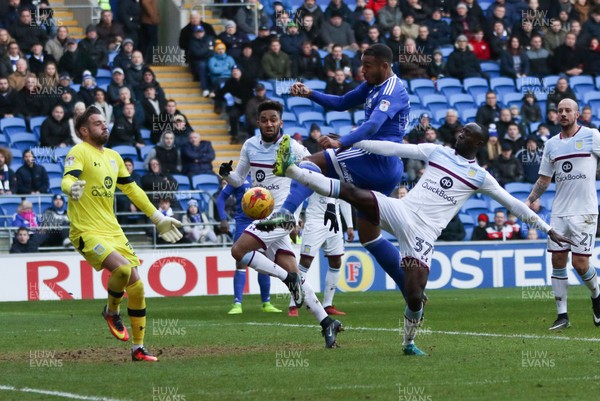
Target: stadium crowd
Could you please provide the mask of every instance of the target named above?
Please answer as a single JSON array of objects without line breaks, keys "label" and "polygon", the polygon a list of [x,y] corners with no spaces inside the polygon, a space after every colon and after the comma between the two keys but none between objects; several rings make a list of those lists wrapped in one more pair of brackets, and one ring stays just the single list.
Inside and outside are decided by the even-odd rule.
[{"label": "stadium crowd", "polygon": [[[599,124],[593,109],[600,101],[585,94],[595,90],[594,78],[600,74],[600,0],[501,0],[489,1],[467,0],[370,0],[317,2],[313,0],[298,1],[248,0],[248,6],[223,7],[224,31],[219,34],[194,11],[180,33],[179,45],[196,80],[200,81],[203,96],[215,99],[215,113],[227,112],[232,143],[255,134],[256,105],[267,98],[283,101],[289,116],[297,120],[296,110],[283,100],[279,84],[298,80],[321,81],[320,89],[335,95],[345,94],[361,83],[361,55],[365,48],[374,43],[386,43],[394,53],[393,69],[407,84],[414,113],[405,140],[410,143],[438,143],[453,147],[457,130],[474,120],[488,130],[490,138],[477,160],[504,185],[515,182],[532,183],[536,180],[543,142],[560,131],[556,106],[564,98],[576,99],[583,106],[579,124],[593,128]],[[0,140],[0,193],[12,194],[52,193],[51,173],[29,147],[68,148],[79,141],[74,131],[74,118],[90,105],[98,107],[112,127],[109,145],[134,147],[131,166],[143,161],[145,171],[135,169],[147,190],[168,187],[176,191],[180,181],[174,175],[212,174],[213,146],[192,129],[187,117],[177,109],[176,99],[167,98],[152,68],[152,50],[158,43],[159,16],[155,0],[120,0],[115,11],[104,1],[100,23],[85,28],[85,37],[79,41],[70,36],[68,27],[55,23],[50,2],[42,0],[36,8],[31,0],[9,0],[0,2],[0,122],[4,122]],[[315,151],[318,128],[339,131],[340,125],[325,126],[328,110],[321,110],[323,119],[306,123],[285,122],[298,128],[296,138]],[[421,176],[424,166],[419,162],[406,160],[405,184],[408,188]],[[351,110],[345,128],[350,129],[360,123],[361,110]],[[491,86],[497,76],[511,79],[506,91]],[[452,95],[470,95],[471,105],[452,104]],[[461,81],[458,87],[443,87],[450,77]],[[25,126],[9,127],[15,117],[23,120]],[[171,199],[173,208],[183,212],[190,205],[178,205]],[[430,95],[442,96],[443,101],[436,106]],[[55,152],[53,162],[59,161],[67,152]],[[527,236],[527,230],[517,230],[511,237]],[[132,211],[133,205],[121,204],[120,211]],[[10,165],[13,160],[22,160],[22,166]],[[467,82],[480,83],[469,88]]]}]

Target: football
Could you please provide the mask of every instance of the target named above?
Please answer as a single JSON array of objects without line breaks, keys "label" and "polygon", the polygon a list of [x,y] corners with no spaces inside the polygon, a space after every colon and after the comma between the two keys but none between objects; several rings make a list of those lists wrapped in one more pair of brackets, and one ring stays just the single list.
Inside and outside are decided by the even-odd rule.
[{"label": "football", "polygon": [[247,216],[254,219],[262,219],[268,216],[273,212],[274,206],[274,199],[270,191],[261,187],[255,187],[246,191],[242,199],[242,209]]}]

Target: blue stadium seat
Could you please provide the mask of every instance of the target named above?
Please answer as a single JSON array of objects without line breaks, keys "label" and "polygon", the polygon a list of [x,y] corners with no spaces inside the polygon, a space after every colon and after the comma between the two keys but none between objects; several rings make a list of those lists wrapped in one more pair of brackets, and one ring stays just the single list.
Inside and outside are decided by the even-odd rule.
[{"label": "blue stadium seat", "polygon": [[327,125],[328,125],[337,129],[338,128],[345,125],[352,124],[352,117],[350,113],[346,111],[342,112],[336,111],[327,112],[325,116]]},{"label": "blue stadium seat", "polygon": [[338,131],[338,133],[340,136],[344,136],[349,134],[355,127],[352,125],[345,125],[347,126],[340,127]]},{"label": "blue stadium seat", "polygon": [[427,106],[431,112],[435,112],[437,110],[445,110],[449,107],[445,96],[437,94],[432,94],[430,95],[426,95],[422,97],[423,104]]},{"label": "blue stadium seat", "polygon": [[475,103],[477,106],[478,107],[484,105],[486,102],[486,98],[487,94],[485,93],[480,93],[475,96]]},{"label": "blue stadium seat", "polygon": [[482,72],[486,73],[491,79],[495,78],[500,76],[500,67],[498,63],[496,62],[490,61],[486,61],[488,62],[481,62],[480,64]]},{"label": "blue stadium seat", "polygon": [[212,194],[218,190],[220,185],[220,179],[217,175],[213,174],[199,174],[192,177],[192,185],[193,189],[198,190],[203,190],[211,194]]},{"label": "blue stadium seat", "polygon": [[95,77],[96,79],[101,78],[107,78],[112,79],[112,71],[108,69],[105,69],[101,68],[97,70],[96,77]]},{"label": "blue stadium seat", "polygon": [[269,91],[273,92],[274,91],[274,87],[272,83],[272,82],[265,80],[259,80],[258,83],[260,83],[264,85],[266,90]]},{"label": "blue stadium seat", "polygon": [[483,78],[475,77],[470,78],[464,78],[463,85],[466,92],[471,94],[474,97],[481,93],[485,94],[489,90],[489,86],[487,80]]},{"label": "blue stadium seat", "polygon": [[489,211],[494,212],[495,212],[498,210],[506,210],[506,208],[497,201],[493,199],[491,199],[490,198],[488,207]]},{"label": "blue stadium seat", "polygon": [[0,146],[3,147],[9,147],[9,143],[7,138],[5,134],[0,133]]},{"label": "blue stadium seat", "polygon": [[151,130],[145,128],[141,128],[140,131],[142,139],[148,144],[150,143],[151,134]]},{"label": "blue stadium seat", "polygon": [[325,81],[317,80],[306,80],[304,83],[307,87],[313,90],[317,91],[322,92],[325,90],[326,86],[327,85]]},{"label": "blue stadium seat", "polygon": [[119,146],[115,146],[111,149],[117,152],[123,157],[130,157],[133,159],[137,159],[138,155],[137,148],[133,146],[127,145],[117,145]]},{"label": "blue stadium seat", "polygon": [[19,117],[6,117],[1,119],[0,120],[0,132],[7,136],[11,136],[9,135],[16,132],[26,132],[26,123],[24,119]]},{"label": "blue stadium seat", "polygon": [[447,59],[449,56],[454,50],[455,49],[451,46],[444,46],[439,48],[442,54],[444,60],[448,60]]},{"label": "blue stadium seat", "polygon": [[538,128],[541,123],[541,121],[539,122],[533,122],[529,124],[529,132],[532,134],[536,132]]},{"label": "blue stadium seat", "polygon": [[81,87],[81,84],[70,83],[72,84],[69,85],[71,89],[72,89],[76,92],[79,92]]},{"label": "blue stadium seat", "polygon": [[522,104],[523,93],[515,92],[513,93],[505,93],[502,98],[502,103],[505,107],[509,107],[513,105],[517,105],[520,108]]},{"label": "blue stadium seat", "polygon": [[338,130],[332,126],[321,126],[320,129],[322,135],[338,134]]},{"label": "blue stadium seat", "polygon": [[324,116],[319,112],[311,111],[306,111],[308,112],[303,112],[298,115],[298,122],[302,125],[308,129],[310,129],[311,124],[316,123],[320,125],[324,124],[325,120]]},{"label": "blue stadium seat", "polygon": [[532,184],[528,183],[522,183],[515,182],[511,183],[507,183],[505,186],[505,190],[518,199],[523,200],[527,198],[530,193],[532,188]]},{"label": "blue stadium seat", "polygon": [[439,93],[443,94],[449,101],[451,95],[456,94],[462,93],[463,89],[463,84],[461,84],[460,80],[453,78],[440,78],[436,83],[437,88]]},{"label": "blue stadium seat", "polygon": [[24,132],[20,133],[12,134],[9,138],[10,143],[12,148],[20,149],[23,152],[39,145],[39,142],[36,136],[31,133]]},{"label": "blue stadium seat", "polygon": [[293,112],[297,117],[301,113],[315,110],[315,106],[312,101],[306,98],[298,97],[289,97],[287,100],[287,109]]},{"label": "blue stadium seat", "polygon": [[584,103],[592,108],[593,111],[597,110],[600,106],[600,92],[596,91],[589,91],[583,95],[583,103]]},{"label": "blue stadium seat", "polygon": [[552,89],[556,86],[557,82],[561,77],[558,75],[551,75],[543,78],[542,83],[543,81],[543,85],[546,90],[546,92]]},{"label": "blue stadium seat", "polygon": [[347,50],[343,50],[343,54],[347,55],[350,59],[353,59],[355,57],[356,53],[355,51],[350,49],[345,49]]},{"label": "blue stadium seat", "polygon": [[574,91],[584,93],[596,90],[595,85],[593,77],[588,75],[582,75],[578,76],[573,76],[569,78],[569,85]]},{"label": "blue stadium seat", "polygon": [[56,162],[65,164],[64,163],[64,159],[69,151],[70,151],[71,147],[67,147],[63,148],[55,148],[54,151],[54,155]]},{"label": "blue stadium seat", "polygon": [[365,111],[363,110],[356,110],[353,114],[353,120],[355,125],[358,126],[359,126],[364,122],[365,118]]},{"label": "blue stadium seat", "polygon": [[464,124],[471,122],[475,122],[475,118],[477,113],[477,109],[476,108],[473,108],[469,109],[463,109],[459,115],[462,122]]},{"label": "blue stadium seat", "polygon": [[303,138],[308,138],[309,134],[309,130],[305,127],[299,126],[298,125],[286,126],[284,124],[283,133],[292,136],[297,133],[301,134]]},{"label": "blue stadium seat", "polygon": [[462,212],[470,215],[473,221],[477,221],[477,216],[482,213],[488,213],[488,208],[487,201],[479,199],[469,198],[463,205],[461,209]]},{"label": "blue stadium seat", "polygon": [[410,81],[410,88],[412,93],[418,95],[422,99],[424,95],[433,94],[436,92],[435,86],[433,82],[429,79],[414,79]]},{"label": "blue stadium seat", "polygon": [[445,120],[445,117],[447,113],[447,110],[438,110],[433,113],[433,119],[431,119],[431,121],[435,121],[438,125],[440,125],[444,124]]},{"label": "blue stadium seat", "polygon": [[[54,153],[54,149],[50,147],[44,147],[36,146],[31,149],[36,162],[39,164],[54,163],[55,159]],[[39,146],[39,141],[38,144]]]},{"label": "blue stadium seat", "polygon": [[469,225],[472,226],[476,225],[475,224],[475,222],[469,214],[465,213],[459,213],[459,219],[463,224],[465,227]]},{"label": "blue stadium seat", "polygon": [[422,106],[421,100],[420,99],[417,95],[411,94],[409,94],[409,100],[411,107],[417,107],[421,108]]},{"label": "blue stadium seat", "polygon": [[[154,146],[149,145],[151,146],[145,146],[140,148],[140,159],[144,162],[146,158],[150,152],[154,147]],[[133,161],[137,160],[137,156],[131,156]]]},{"label": "blue stadium seat", "polygon": [[288,111],[284,111],[282,115],[282,120],[286,123],[284,124],[292,123],[296,123],[297,121],[297,119],[296,115],[292,112]]},{"label": "blue stadium seat", "polygon": [[456,109],[459,114],[463,110],[472,108],[476,106],[474,100],[473,96],[469,94],[458,93],[458,94],[451,95],[449,99],[449,103],[452,108]]},{"label": "blue stadium seat", "polygon": [[8,216],[6,220],[9,226],[12,225],[13,216],[16,214],[19,204],[21,200],[17,198],[8,198],[0,197],[0,206],[2,207],[4,216]]},{"label": "blue stadium seat", "polygon": [[[30,127],[33,133],[34,132],[35,134],[35,131],[34,131],[36,127],[41,127],[42,123],[49,117],[43,116],[38,116],[34,117],[31,117],[30,122]],[[39,136],[38,134],[38,138],[39,140]]]},{"label": "blue stadium seat", "polygon": [[172,174],[173,178],[177,181],[178,185],[178,190],[181,191],[187,191],[191,189],[190,181],[188,176],[180,174]]},{"label": "blue stadium seat", "polygon": [[504,95],[505,93],[509,93],[516,92],[516,88],[514,82],[511,78],[505,77],[496,77],[490,79],[490,88],[500,97]]},{"label": "blue stadium seat", "polygon": [[469,241],[471,240],[474,229],[474,226],[465,226],[465,241]]},{"label": "blue stadium seat", "polygon": [[327,50],[319,49],[318,52],[321,59],[324,60],[329,54],[329,52]]},{"label": "blue stadium seat", "polygon": [[541,92],[543,87],[542,83],[539,78],[535,77],[522,77],[515,80],[516,84],[517,91],[524,93],[529,91],[532,92]]},{"label": "blue stadium seat", "polygon": [[53,194],[62,194],[61,184],[62,182],[62,178],[49,178],[49,182],[50,192]]}]

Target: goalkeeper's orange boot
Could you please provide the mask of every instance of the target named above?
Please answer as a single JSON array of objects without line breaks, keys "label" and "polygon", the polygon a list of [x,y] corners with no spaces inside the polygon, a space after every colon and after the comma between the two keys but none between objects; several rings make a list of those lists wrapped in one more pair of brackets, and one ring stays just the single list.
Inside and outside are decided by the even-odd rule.
[{"label": "goalkeeper's orange boot", "polygon": [[157,362],[158,358],[152,355],[142,346],[132,351],[132,360],[135,362],[141,361],[152,362]]},{"label": "goalkeeper's orange boot", "polygon": [[111,334],[119,340],[124,341],[129,341],[129,334],[121,318],[120,314],[110,315],[108,311],[107,305],[105,305],[103,310],[102,315],[107,322]]}]

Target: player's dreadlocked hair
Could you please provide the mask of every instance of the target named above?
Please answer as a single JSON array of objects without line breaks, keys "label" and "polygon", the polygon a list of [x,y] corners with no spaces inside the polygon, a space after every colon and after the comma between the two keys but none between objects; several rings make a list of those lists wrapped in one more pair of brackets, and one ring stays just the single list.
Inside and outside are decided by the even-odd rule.
[{"label": "player's dreadlocked hair", "polygon": [[280,102],[270,100],[266,100],[259,104],[258,109],[258,114],[259,114],[266,110],[275,110],[278,114],[280,119],[282,116],[283,111],[283,107]]},{"label": "player's dreadlocked hair", "polygon": [[364,51],[363,55],[368,56],[372,56],[381,61],[387,62],[392,65],[393,59],[393,54],[391,49],[386,45],[377,43],[370,46]]},{"label": "player's dreadlocked hair", "polygon": [[98,108],[94,106],[89,106],[81,116],[77,117],[76,121],[75,122],[75,128],[76,134],[80,139],[81,137],[80,130],[83,126],[87,124],[89,119],[92,115],[101,115],[102,113]]}]

